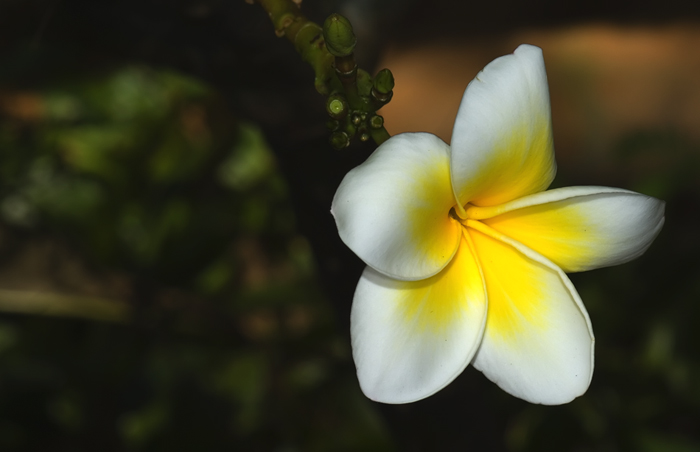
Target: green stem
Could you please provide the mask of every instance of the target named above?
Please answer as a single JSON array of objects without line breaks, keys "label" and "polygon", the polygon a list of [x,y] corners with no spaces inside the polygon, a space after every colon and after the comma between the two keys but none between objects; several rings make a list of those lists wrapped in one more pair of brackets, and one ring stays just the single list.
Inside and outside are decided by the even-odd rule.
[{"label": "green stem", "polygon": [[336,73],[342,84],[349,104],[353,108],[357,109],[362,105],[357,84],[357,66],[355,62],[353,54],[342,57],[335,57],[335,63]]},{"label": "green stem", "polygon": [[315,87],[318,92],[326,96],[330,94],[335,75],[333,65],[334,57],[326,50],[321,27],[317,24],[307,19],[292,0],[258,0],[260,4],[267,12],[273,24],[277,36],[284,37],[291,42],[304,61],[311,65],[315,73]]},{"label": "green stem", "polygon": [[380,145],[391,137],[387,130],[383,127],[376,129],[370,129],[369,131],[370,135],[377,145]]},{"label": "green stem", "polygon": [[[372,113],[368,109],[368,102],[363,101],[358,89],[357,80],[357,69],[353,56],[341,57],[336,58],[328,52],[323,36],[323,29],[317,24],[307,19],[292,0],[257,0],[269,16],[275,29],[277,36],[284,37],[294,44],[295,48],[305,62],[311,65],[315,74],[314,84],[317,91],[324,96],[328,96],[335,91],[341,91],[345,93],[350,109]],[[370,135],[377,145],[387,140],[390,136],[383,126],[376,129],[368,130]]]}]

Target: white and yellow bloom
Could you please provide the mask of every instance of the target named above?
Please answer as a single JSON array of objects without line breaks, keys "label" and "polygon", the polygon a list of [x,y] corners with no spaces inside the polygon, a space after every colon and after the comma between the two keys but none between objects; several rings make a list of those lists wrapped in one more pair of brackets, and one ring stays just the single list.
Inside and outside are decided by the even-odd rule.
[{"label": "white and yellow bloom", "polygon": [[565,272],[576,272],[623,263],[641,255],[650,245],[664,223],[664,202],[623,189],[600,187],[571,187],[545,191],[555,176],[548,88],[542,53],[539,48],[523,44],[514,53],[492,61],[467,87],[455,122],[451,147],[429,133],[398,134],[382,144],[363,164],[348,173],[335,194],[332,209],[341,239],[368,265],[357,286],[352,306],[351,327],[353,354],[362,391],[371,399],[388,403],[407,403],[430,396],[450,383],[471,363],[506,392],[534,403],[563,404],[586,392],[593,373],[594,337],[587,312]]}]

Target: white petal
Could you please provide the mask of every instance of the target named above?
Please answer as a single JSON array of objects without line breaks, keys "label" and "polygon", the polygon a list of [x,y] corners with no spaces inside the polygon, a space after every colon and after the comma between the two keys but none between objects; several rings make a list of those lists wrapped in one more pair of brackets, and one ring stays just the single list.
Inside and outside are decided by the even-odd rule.
[{"label": "white petal", "polygon": [[591,381],[593,369],[594,337],[588,315],[575,289],[565,274],[547,259],[473,220],[468,220],[468,224],[483,271],[489,300],[486,326],[483,339],[473,365],[506,392],[533,403],[550,404],[565,404],[585,392]]},{"label": "white petal", "polygon": [[407,403],[428,397],[446,386],[464,370],[476,352],[482,334],[486,312],[486,301],[481,273],[467,241],[463,239],[458,252],[448,266],[437,275],[422,281],[399,281],[388,278],[370,268],[366,269],[358,285],[353,302],[351,318],[351,329],[353,353],[361,388],[370,399],[386,403]]},{"label": "white petal", "polygon": [[605,187],[568,187],[534,194],[502,205],[489,208],[469,208],[467,214],[470,218],[483,219],[484,223],[546,257],[567,272],[582,271],[624,263],[641,255],[651,244],[660,231],[664,222],[664,202],[648,196],[621,189]]},{"label": "white petal", "polygon": [[468,202],[479,206],[499,204],[546,189],[554,178],[556,170],[552,140],[550,107],[546,73],[541,49],[528,45],[522,45],[512,54],[498,58],[485,67],[467,87],[455,123],[452,138],[451,174],[456,197],[462,205]]},{"label": "white petal", "polygon": [[461,235],[459,223],[448,215],[455,202],[449,177],[449,147],[436,136],[424,133],[412,133],[394,136],[381,145],[364,163],[351,171],[345,176],[334,197],[331,211],[335,218],[341,240],[367,264],[386,275],[405,280],[416,280],[434,275],[444,268],[457,250]]}]

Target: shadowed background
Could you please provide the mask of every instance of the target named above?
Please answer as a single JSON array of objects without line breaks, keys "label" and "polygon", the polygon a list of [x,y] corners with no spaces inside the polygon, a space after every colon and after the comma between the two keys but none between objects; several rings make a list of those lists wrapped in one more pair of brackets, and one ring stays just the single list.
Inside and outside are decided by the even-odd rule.
[{"label": "shadowed background", "polygon": [[667,201],[666,226],[645,256],[623,266],[570,276],[588,308],[596,334],[596,371],[588,393],[567,406],[533,406],[505,394],[472,368],[436,396],[410,405],[388,406],[367,401],[359,390],[350,354],[348,326],[352,293],[364,265],[339,240],[328,208],[342,176],[373,151],[370,143],[335,152],[328,146],[323,98],[313,90],[312,74],[287,41],[277,38],[262,8],[239,1],[133,1],[27,0],[0,3],[0,451],[72,450],[198,450],[325,451],[329,450],[700,451],[700,356],[698,350],[700,177],[700,3],[679,1],[628,3],[492,2],[457,5],[449,1],[304,1],[303,12],[317,23],[336,10],[351,18],[359,39],[357,58],[366,70],[391,68],[397,81],[393,101],[382,111],[389,132],[428,131],[448,140],[464,87],[486,63],[526,42],[543,48],[549,77],[559,172],[554,184],[623,186]]}]

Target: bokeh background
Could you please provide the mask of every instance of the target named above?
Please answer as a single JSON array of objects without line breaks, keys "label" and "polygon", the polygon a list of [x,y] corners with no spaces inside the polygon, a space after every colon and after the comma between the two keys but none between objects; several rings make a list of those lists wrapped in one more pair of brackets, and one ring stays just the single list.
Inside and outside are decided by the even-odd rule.
[{"label": "bokeh background", "polygon": [[333,152],[327,142],[323,98],[313,90],[312,73],[287,41],[277,38],[262,8],[237,0],[103,0],[6,0],[0,3],[0,451],[427,451],[595,451],[700,452],[700,132],[700,3],[675,0],[662,2],[476,2],[371,0],[303,1],[304,14],[319,23],[333,11],[350,16],[359,38],[357,57],[368,71],[389,67],[397,80],[394,99],[383,111],[389,132],[429,131],[448,141],[463,89],[483,65],[525,42],[542,46],[549,75],[559,173],[554,184],[623,186],[667,201],[666,226],[644,257],[619,267],[571,275],[589,311],[597,337],[596,370],[589,392],[565,407],[533,406],[507,395],[471,368],[439,394],[414,404],[395,406],[372,403],[361,394],[354,373],[348,334],[350,304],[363,264],[339,241],[328,207],[342,175],[372,153],[371,143]]}]

